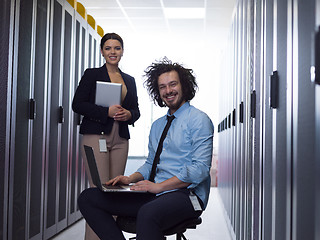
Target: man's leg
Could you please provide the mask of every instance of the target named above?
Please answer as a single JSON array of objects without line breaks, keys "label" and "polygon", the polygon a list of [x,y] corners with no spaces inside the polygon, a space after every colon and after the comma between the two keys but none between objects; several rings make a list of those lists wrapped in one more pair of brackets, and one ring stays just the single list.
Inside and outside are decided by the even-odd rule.
[{"label": "man's leg", "polygon": [[189,198],[189,193],[187,189],[177,191],[168,193],[161,195],[154,200],[147,203],[143,205],[140,209],[138,213],[137,222],[137,240],[162,240],[164,236],[163,232],[168,229],[183,221],[191,218],[195,218],[201,215],[202,211],[195,211],[193,207]]},{"label": "man's leg", "polygon": [[78,204],[81,212],[84,217],[89,225],[99,237],[100,239],[105,240],[123,240],[125,239],[121,231],[118,227],[112,215],[131,216],[135,217],[138,211],[142,205],[154,199],[154,195],[150,194],[130,193],[105,193],[96,188],[90,188],[83,191],[80,195],[78,199]]}]

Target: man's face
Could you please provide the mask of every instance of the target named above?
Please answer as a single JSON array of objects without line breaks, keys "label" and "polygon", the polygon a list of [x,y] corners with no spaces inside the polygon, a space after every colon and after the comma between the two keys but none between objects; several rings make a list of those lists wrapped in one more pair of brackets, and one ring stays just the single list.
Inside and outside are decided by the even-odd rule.
[{"label": "man's face", "polygon": [[178,73],[175,71],[172,71],[161,74],[158,79],[158,84],[160,96],[161,98],[164,102],[169,108],[170,109],[170,113],[172,114],[184,104],[185,102],[182,91],[182,89]]}]

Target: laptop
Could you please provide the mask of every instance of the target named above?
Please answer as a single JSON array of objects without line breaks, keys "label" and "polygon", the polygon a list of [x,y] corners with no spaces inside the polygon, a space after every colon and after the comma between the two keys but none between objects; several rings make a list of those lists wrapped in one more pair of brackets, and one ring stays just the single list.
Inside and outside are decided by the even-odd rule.
[{"label": "laptop", "polygon": [[119,105],[121,104],[121,100],[122,84],[118,83],[105,82],[101,81],[97,81],[96,84],[96,104],[105,107],[109,107],[113,105]]},{"label": "laptop", "polygon": [[148,191],[142,191],[132,190],[130,189],[131,185],[117,185],[113,186],[104,184],[101,183],[100,178],[95,159],[93,148],[89,146],[85,145],[84,144],[84,148],[90,172],[93,183],[95,185],[102,191],[107,192],[124,192],[141,193],[145,193]]}]

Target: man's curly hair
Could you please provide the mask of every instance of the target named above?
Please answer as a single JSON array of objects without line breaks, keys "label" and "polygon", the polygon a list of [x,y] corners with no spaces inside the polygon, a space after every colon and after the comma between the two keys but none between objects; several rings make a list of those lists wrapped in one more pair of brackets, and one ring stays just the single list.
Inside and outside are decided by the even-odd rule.
[{"label": "man's curly hair", "polygon": [[177,63],[172,63],[166,56],[161,60],[153,63],[144,71],[145,73],[144,77],[146,78],[144,85],[147,89],[150,96],[155,104],[157,104],[161,107],[167,106],[162,100],[160,96],[158,84],[158,79],[161,74],[168,72],[175,71],[178,73],[180,81],[182,87],[182,91],[183,97],[185,101],[190,101],[195,95],[195,93],[198,88],[192,69],[188,69]]}]

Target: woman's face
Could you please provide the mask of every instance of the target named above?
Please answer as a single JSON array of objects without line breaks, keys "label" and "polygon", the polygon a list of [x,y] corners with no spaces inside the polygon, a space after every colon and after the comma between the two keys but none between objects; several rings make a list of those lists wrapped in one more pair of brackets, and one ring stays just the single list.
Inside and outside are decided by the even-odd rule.
[{"label": "woman's face", "polygon": [[118,65],[119,61],[120,61],[123,54],[123,49],[119,41],[114,39],[109,39],[104,43],[102,51],[101,52],[106,61],[107,64],[114,65]]}]

